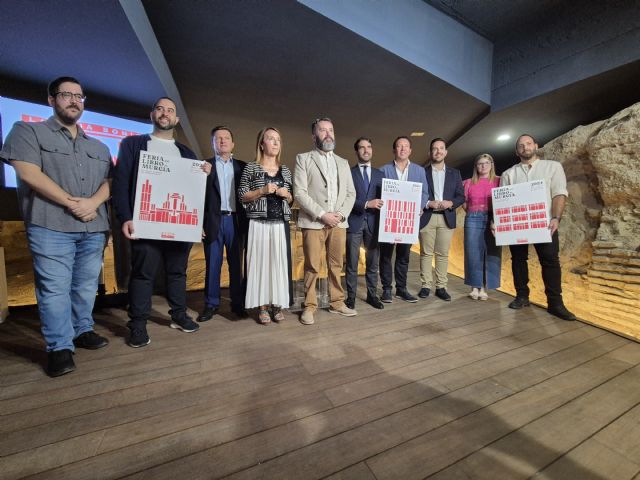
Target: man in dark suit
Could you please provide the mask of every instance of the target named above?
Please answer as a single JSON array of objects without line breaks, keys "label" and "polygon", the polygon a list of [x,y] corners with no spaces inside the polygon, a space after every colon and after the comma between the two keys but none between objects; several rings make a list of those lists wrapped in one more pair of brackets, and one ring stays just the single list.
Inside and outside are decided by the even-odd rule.
[{"label": "man in dark suit", "polygon": [[370,139],[361,136],[353,145],[359,162],[351,170],[356,196],[354,206],[348,218],[349,225],[347,232],[346,247],[347,251],[346,274],[347,297],[344,303],[351,309],[355,308],[355,302],[357,286],[358,266],[360,254],[360,245],[364,244],[366,251],[366,275],[367,293],[366,302],[375,308],[380,309],[385,307],[377,295],[377,287],[379,252],[379,248],[377,239],[380,209],[383,204],[380,198],[383,175],[381,171],[371,166],[372,150],[372,143]]},{"label": "man in dark suit", "polygon": [[457,169],[445,166],[444,161],[447,155],[446,142],[441,138],[435,138],[430,145],[430,151],[431,163],[425,167],[427,181],[429,185],[429,201],[420,222],[420,269],[421,289],[418,295],[422,298],[427,298],[433,286],[432,260],[435,253],[435,296],[445,301],[450,301],[451,297],[446,290],[448,278],[448,255],[452,237],[456,224],[456,209],[464,203],[464,190],[460,173]]},{"label": "man in dark suit", "polygon": [[[383,289],[381,301],[385,303],[392,303],[392,275],[395,279],[396,289],[396,297],[410,303],[415,303],[419,300],[407,291],[407,280],[411,245],[406,243],[388,243],[380,242],[380,276]],[[381,170],[384,178],[420,183],[422,185],[420,206],[423,216],[429,196],[429,188],[426,178],[424,168],[410,161],[410,156],[412,152],[410,138],[406,136],[398,136],[393,143],[394,160],[382,166]],[[395,263],[392,270],[392,257],[395,249]]]},{"label": "man in dark suit", "polygon": [[224,126],[216,126],[211,131],[213,151],[216,157],[206,160],[212,164],[211,174],[207,179],[203,229],[203,236],[206,265],[205,286],[205,307],[197,320],[201,322],[210,320],[217,311],[220,304],[220,280],[223,255],[225,248],[229,273],[231,305],[231,311],[240,317],[247,316],[244,308],[243,251],[245,240],[247,223],[243,208],[236,195],[241,176],[246,163],[233,158],[232,152],[234,147],[233,135],[230,129]]}]

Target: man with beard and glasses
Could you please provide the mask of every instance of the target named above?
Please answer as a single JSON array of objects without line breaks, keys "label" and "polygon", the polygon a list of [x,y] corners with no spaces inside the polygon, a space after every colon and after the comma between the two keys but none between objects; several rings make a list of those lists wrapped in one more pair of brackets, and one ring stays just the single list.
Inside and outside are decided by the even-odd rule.
[{"label": "man with beard and glasses", "polygon": [[[538,155],[538,145],[534,137],[528,134],[521,134],[516,141],[516,154],[521,161],[507,170],[501,175],[500,186],[517,184],[537,180],[544,180],[546,185],[547,205],[551,207],[548,213],[550,217],[549,229],[552,236],[552,242],[534,244],[541,266],[543,281],[547,298],[547,309],[549,313],[564,320],[572,321],[576,319],[575,315],[565,307],[562,296],[561,283],[561,268],[559,258],[559,245],[558,228],[568,195],[565,173],[561,164],[556,161],[540,159]],[[512,271],[516,293],[516,298],[509,304],[509,308],[517,310],[529,306],[528,244],[522,245],[510,245],[512,260]]]},{"label": "man with beard and glasses", "polygon": [[[166,276],[166,297],[170,307],[171,327],[189,333],[197,331],[199,327],[187,313],[186,298],[186,271],[192,243],[164,240],[136,239],[132,220],[133,216],[140,151],[146,151],[168,156],[196,159],[196,155],[184,145],[173,139],[174,130],[179,121],[174,100],[163,96],[154,103],[150,116],[154,128],[151,134],[129,136],[122,140],[114,173],[112,191],[112,203],[123,234],[130,241],[131,253],[131,270],[129,282],[129,346],[136,348],[148,345],[150,341],[146,327],[151,308],[151,300],[156,272],[159,265],[163,264]],[[211,165],[205,162],[203,169],[208,175],[211,170]]]},{"label": "man with beard and glasses", "polygon": [[93,331],[94,321],[92,316],[109,224],[106,203],[110,195],[109,179],[112,166],[110,153],[106,145],[87,135],[78,124],[84,109],[85,96],[78,80],[71,77],[59,77],[48,85],[48,102],[55,112],[50,118],[42,122],[16,122],[8,136],[0,154],[0,158],[14,167],[18,177],[18,195],[34,267],[35,289],[42,331],[48,354],[47,373],[53,377],[63,375],[75,370],[73,356],[74,348],[98,349],[107,345],[109,341]]},{"label": "man with beard and glasses", "polygon": [[332,121],[328,118],[318,118],[311,124],[311,131],[315,149],[309,152],[297,154],[294,175],[294,192],[300,208],[298,223],[303,232],[305,307],[300,320],[303,325],[314,324],[314,314],[317,309],[316,282],[321,266],[321,254],[324,246],[326,252],[326,260],[329,280],[330,312],[346,316],[354,316],[358,313],[344,304],[345,296],[341,281],[346,236],[347,220],[355,201],[355,190],[348,162],[334,153],[335,145],[335,135]]}]

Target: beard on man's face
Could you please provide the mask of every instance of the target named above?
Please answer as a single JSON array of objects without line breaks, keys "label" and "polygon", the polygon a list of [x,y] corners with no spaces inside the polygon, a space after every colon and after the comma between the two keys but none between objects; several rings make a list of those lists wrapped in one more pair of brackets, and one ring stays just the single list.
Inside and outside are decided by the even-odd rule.
[{"label": "beard on man's face", "polygon": [[65,107],[62,107],[57,104],[55,106],[55,111],[56,115],[64,124],[68,125],[72,125],[79,119],[82,114],[82,108],[73,102],[72,104]]},{"label": "beard on man's face", "polygon": [[320,138],[316,137],[315,142],[317,148],[325,152],[329,152],[334,150],[335,148],[335,140],[329,136],[328,136],[321,140]]},{"label": "beard on man's face", "polygon": [[[169,117],[164,116],[160,116],[158,119],[154,118],[153,123],[154,127],[160,130],[168,131],[174,129],[177,123],[176,120],[172,122],[169,118]],[[168,120],[164,124],[160,122],[163,118],[164,119]]]}]

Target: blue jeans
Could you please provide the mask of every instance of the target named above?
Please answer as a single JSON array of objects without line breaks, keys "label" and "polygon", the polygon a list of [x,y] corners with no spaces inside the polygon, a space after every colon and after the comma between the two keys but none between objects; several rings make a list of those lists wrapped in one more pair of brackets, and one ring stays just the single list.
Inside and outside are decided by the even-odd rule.
[{"label": "blue jeans", "polygon": [[59,232],[33,225],[27,225],[27,236],[33,260],[35,283],[35,290],[41,322],[41,330],[46,343],[47,351],[68,349],[74,351],[73,339],[83,333],[93,330],[93,322],[92,312],[95,301],[106,238],[106,232],[88,233],[71,233]]},{"label": "blue jeans", "polygon": [[465,218],[464,229],[464,262],[465,284],[477,288],[495,289],[500,287],[501,271],[501,258],[502,248],[495,245],[495,239],[490,231],[488,214],[483,212],[468,212]]},{"label": "blue jeans", "polygon": [[225,248],[229,274],[229,286],[232,308],[244,308],[245,302],[245,287],[242,274],[242,256],[244,239],[236,229],[235,215],[221,215],[220,224],[217,238],[204,246],[206,264],[205,285],[204,291],[205,297],[205,307],[220,307],[221,270]]}]

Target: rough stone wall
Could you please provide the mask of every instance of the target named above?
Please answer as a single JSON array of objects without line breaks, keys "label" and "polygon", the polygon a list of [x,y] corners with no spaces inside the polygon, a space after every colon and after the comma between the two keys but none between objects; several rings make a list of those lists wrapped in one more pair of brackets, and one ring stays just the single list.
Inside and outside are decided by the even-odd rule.
[{"label": "rough stone wall", "polygon": [[[565,302],[581,319],[640,340],[640,211],[640,102],[617,113],[609,119],[586,126],[580,126],[547,143],[542,150],[541,157],[559,161],[563,164],[568,182],[569,197],[560,228],[561,261],[563,268],[563,287]],[[463,229],[458,227],[452,245],[450,272],[463,276]],[[538,261],[530,261],[530,283],[533,301],[542,305],[546,304]],[[507,248],[503,249],[502,290],[514,294],[509,252]],[[463,224],[464,212],[460,211],[458,221]],[[531,247],[530,258],[536,259],[535,251]]]}]

